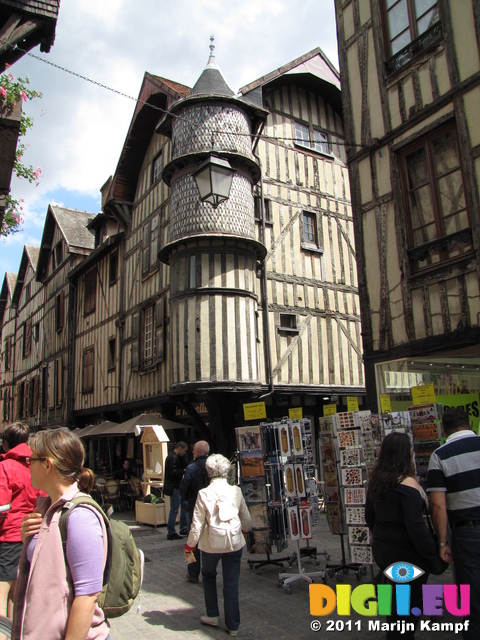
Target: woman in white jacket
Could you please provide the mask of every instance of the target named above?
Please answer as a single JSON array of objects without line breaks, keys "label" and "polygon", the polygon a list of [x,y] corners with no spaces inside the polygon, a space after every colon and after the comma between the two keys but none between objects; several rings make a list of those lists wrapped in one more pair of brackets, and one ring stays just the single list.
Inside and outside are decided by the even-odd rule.
[{"label": "woman in white jacket", "polygon": [[251,531],[251,518],[240,488],[227,483],[227,476],[231,466],[228,459],[218,453],[207,457],[206,469],[211,481],[208,487],[199,491],[194,511],[193,518],[185,550],[185,554],[187,562],[197,543],[202,555],[202,574],[206,611],[206,615],[201,617],[201,623],[217,627],[219,623],[219,613],[216,580],[218,562],[222,562],[225,623],[230,636],[237,636],[240,619],[238,586],[243,548],[246,544],[243,532]]}]

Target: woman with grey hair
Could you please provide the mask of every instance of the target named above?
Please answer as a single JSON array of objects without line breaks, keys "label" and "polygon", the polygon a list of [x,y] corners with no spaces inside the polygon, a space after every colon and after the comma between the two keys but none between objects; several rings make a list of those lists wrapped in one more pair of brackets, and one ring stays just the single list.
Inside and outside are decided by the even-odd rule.
[{"label": "woman with grey hair", "polygon": [[185,549],[185,556],[188,563],[197,543],[201,553],[202,573],[206,610],[206,614],[200,618],[202,624],[219,627],[219,613],[216,580],[217,563],[222,562],[225,624],[230,636],[237,636],[240,620],[238,587],[242,552],[246,543],[243,533],[251,530],[251,518],[240,488],[229,484],[227,478],[231,465],[228,459],[218,453],[207,457],[206,469],[211,481],[208,487],[199,491],[195,506],[191,528]]}]

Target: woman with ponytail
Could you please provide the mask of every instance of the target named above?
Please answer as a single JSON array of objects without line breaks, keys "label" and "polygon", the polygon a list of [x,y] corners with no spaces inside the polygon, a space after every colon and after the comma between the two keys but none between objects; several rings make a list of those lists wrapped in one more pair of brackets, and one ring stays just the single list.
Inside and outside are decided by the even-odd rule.
[{"label": "woman with ponytail", "polygon": [[63,638],[67,640],[104,640],[108,637],[109,629],[102,611],[96,603],[102,586],[107,547],[107,536],[102,517],[85,504],[73,509],[68,519],[67,538],[64,550],[58,524],[63,507],[77,496],[91,491],[94,481],[93,471],[84,467],[84,450],[81,440],[67,428],[36,432],[30,442],[32,457],[28,459],[33,487],[43,490],[49,498],[39,498],[34,512],[24,518],[22,525],[22,538],[24,546],[20,560],[13,621],[12,639]]}]

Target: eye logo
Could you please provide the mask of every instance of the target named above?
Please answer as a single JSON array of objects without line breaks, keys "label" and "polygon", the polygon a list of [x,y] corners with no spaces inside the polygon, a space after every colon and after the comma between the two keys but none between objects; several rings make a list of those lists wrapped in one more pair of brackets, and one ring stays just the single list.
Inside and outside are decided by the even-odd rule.
[{"label": "eye logo", "polygon": [[392,564],[383,571],[384,575],[391,580],[398,583],[408,583],[419,577],[425,573],[422,569],[412,564],[404,562],[398,562]]}]

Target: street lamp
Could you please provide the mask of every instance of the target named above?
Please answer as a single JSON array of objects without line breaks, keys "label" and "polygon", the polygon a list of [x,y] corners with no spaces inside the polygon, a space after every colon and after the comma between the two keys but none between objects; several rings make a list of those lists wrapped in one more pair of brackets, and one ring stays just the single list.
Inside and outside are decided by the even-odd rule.
[{"label": "street lamp", "polygon": [[215,208],[222,202],[228,199],[233,177],[234,171],[229,162],[216,156],[210,155],[199,167],[194,176],[200,195],[201,201],[210,203]]}]

